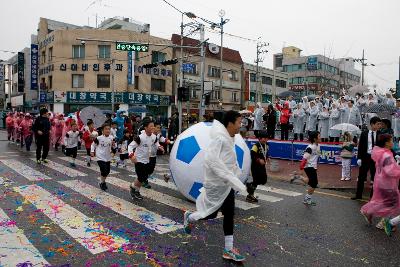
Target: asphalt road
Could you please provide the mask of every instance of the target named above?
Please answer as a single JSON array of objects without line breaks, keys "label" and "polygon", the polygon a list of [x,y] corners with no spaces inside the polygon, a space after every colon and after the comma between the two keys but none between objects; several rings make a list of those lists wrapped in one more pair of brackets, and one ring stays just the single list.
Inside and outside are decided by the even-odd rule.
[{"label": "asphalt road", "polygon": [[[23,151],[14,144],[10,144],[5,140],[4,131],[0,134],[0,167],[0,266],[42,266],[46,264],[54,266],[231,266],[236,264],[222,259],[223,235],[221,218],[197,223],[191,235],[186,235],[181,228],[184,207],[194,208],[193,204],[185,200],[171,183],[166,184],[161,178],[168,168],[166,156],[158,159],[157,179],[152,182],[153,188],[144,193],[148,196],[142,201],[132,201],[125,187],[134,173],[130,169],[114,168],[113,184],[109,183],[108,194],[97,194],[97,165],[92,169],[81,166],[71,169],[60,152],[51,152],[49,159],[54,163],[38,166],[32,159],[35,154]],[[349,194],[320,189],[315,196],[317,206],[307,207],[302,203],[302,195],[295,193],[305,193],[304,186],[269,180],[267,186],[287,190],[270,192],[257,190],[260,201],[257,207],[244,204],[244,196],[236,196],[241,208],[236,208],[234,244],[246,257],[245,266],[400,266],[399,247],[400,241],[398,232],[388,238],[382,230],[367,226],[359,212],[363,202],[349,200]],[[83,150],[77,158],[83,160]]]}]

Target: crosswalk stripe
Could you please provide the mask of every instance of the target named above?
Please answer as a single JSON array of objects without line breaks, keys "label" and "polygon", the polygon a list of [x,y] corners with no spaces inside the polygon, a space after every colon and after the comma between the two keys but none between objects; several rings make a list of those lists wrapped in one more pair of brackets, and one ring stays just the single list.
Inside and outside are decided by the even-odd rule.
[{"label": "crosswalk stripe", "polygon": [[78,180],[74,180],[70,181],[65,181],[59,182],[65,186],[68,187],[86,197],[140,224],[160,234],[163,234],[183,228],[183,225],[174,221],[159,215],[153,212],[129,202],[114,196],[90,185]]},{"label": "crosswalk stripe", "polygon": [[259,189],[263,191],[270,192],[287,196],[291,196],[294,197],[302,195],[303,194],[293,191],[292,191],[276,188],[264,186],[258,186],[257,189]]},{"label": "crosswalk stripe", "polygon": [[[48,163],[44,164],[43,165],[57,171],[66,175],[70,177],[86,176],[88,175],[77,170],[73,169],[61,164],[59,164],[50,160],[48,160]],[[31,158],[31,160],[36,161],[36,159],[35,158]]]},{"label": "crosswalk stripe", "polygon": [[88,217],[41,187],[36,185],[28,185],[26,186],[14,187],[14,190],[23,196],[28,201],[33,204],[36,208],[41,210],[46,216],[72,237],[79,243],[93,254],[96,254],[107,251],[113,251],[129,243],[129,240],[112,233],[100,223],[96,222],[93,218]]},{"label": "crosswalk stripe", "polygon": [[[0,237],[1,241],[0,248],[0,266],[19,266],[25,263],[30,263],[29,267],[30,266],[46,266],[49,264],[23,233],[23,231],[16,226],[14,220],[13,222],[1,208],[0,210]],[[22,266],[28,266],[27,264]]]},{"label": "crosswalk stripe", "polygon": [[[149,183],[155,184],[160,186],[168,188],[173,190],[178,191],[177,187],[176,186],[173,182],[166,183],[166,182],[160,179],[153,179],[149,180]],[[259,207],[259,205],[235,199],[235,206],[240,209],[247,210]]]},{"label": "crosswalk stripe", "polygon": [[[76,165],[89,169],[90,169],[98,173],[100,173],[100,170],[98,166],[96,161],[92,161],[90,167],[88,167],[86,162],[82,160],[76,159],[75,162]],[[66,161],[68,161],[72,158],[68,157],[57,157],[60,159]],[[120,173],[111,169],[110,174],[115,174]]]},{"label": "crosswalk stripe", "polygon": [[12,169],[19,174],[23,176],[30,181],[36,181],[48,180],[52,179],[48,176],[14,159],[9,159],[7,160],[1,159],[0,162]]}]

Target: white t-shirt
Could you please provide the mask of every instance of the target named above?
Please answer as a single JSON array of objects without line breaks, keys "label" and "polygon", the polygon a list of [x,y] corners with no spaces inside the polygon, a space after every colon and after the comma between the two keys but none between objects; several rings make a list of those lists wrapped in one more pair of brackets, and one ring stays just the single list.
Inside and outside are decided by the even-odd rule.
[{"label": "white t-shirt", "polygon": [[152,151],[152,148],[155,143],[159,146],[156,135],[152,134],[149,136],[144,132],[143,132],[136,138],[140,138],[139,145],[135,140],[130,143],[128,147],[128,151],[129,155],[133,154],[134,153],[136,157],[138,162],[145,164],[149,163],[149,159],[151,155]]},{"label": "white t-shirt", "polygon": [[[73,131],[71,130],[66,134],[64,142],[67,149],[68,148],[73,148],[78,146],[78,142],[80,141],[79,131]],[[68,138],[67,136],[68,134]]]},{"label": "white t-shirt", "polygon": [[320,147],[320,145],[313,144],[309,144],[311,145],[308,145],[304,153],[303,158],[307,159],[307,163],[305,167],[306,168],[313,167],[311,168],[317,169],[318,163],[319,158],[321,154]]},{"label": "white t-shirt", "polygon": [[111,148],[113,148],[112,144],[114,139],[111,135],[107,136],[102,135],[97,137],[98,144],[97,145],[94,141],[92,144],[91,149],[91,153],[96,152],[96,156],[98,161],[101,161],[110,162],[112,158],[111,153]]},{"label": "white t-shirt", "polygon": [[117,134],[117,128],[113,129],[115,128],[111,128],[110,131],[110,135],[114,138],[116,138]]}]

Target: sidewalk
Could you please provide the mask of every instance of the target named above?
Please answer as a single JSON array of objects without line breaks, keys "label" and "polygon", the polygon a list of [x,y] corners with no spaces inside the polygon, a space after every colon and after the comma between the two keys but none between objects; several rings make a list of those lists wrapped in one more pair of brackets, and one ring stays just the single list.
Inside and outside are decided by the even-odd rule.
[{"label": "sidewalk", "polygon": [[[358,173],[358,167],[352,167],[352,181],[340,181],[341,177],[341,165],[318,164],[318,173],[319,187],[326,189],[356,189]],[[299,166],[300,162],[296,161],[291,162],[287,160],[272,159],[278,161],[279,171],[275,172],[270,171],[270,165],[268,168],[268,177],[274,179],[285,181],[289,181],[292,176],[293,171],[296,171],[305,177],[305,172],[299,170]],[[366,191],[369,190],[370,185],[367,182],[365,186]]]}]

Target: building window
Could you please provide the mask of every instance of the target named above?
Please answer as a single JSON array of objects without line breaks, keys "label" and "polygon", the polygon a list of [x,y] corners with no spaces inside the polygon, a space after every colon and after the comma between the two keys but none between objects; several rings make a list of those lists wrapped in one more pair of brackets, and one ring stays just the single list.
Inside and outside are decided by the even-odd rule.
[{"label": "building window", "polygon": [[139,88],[139,76],[135,76],[134,79],[134,88],[138,90]]},{"label": "building window", "polygon": [[75,58],[85,58],[85,46],[83,45],[73,45],[72,48],[72,57]]},{"label": "building window", "polygon": [[41,52],[41,60],[40,60],[42,64],[46,62],[46,54],[45,50]]},{"label": "building window", "polygon": [[234,81],[238,81],[237,72],[237,71],[232,70],[231,69],[230,73],[229,77],[230,75],[230,80]]},{"label": "building window", "polygon": [[166,53],[164,53],[157,51],[152,51],[152,63],[156,63],[160,62],[165,61],[166,55]]},{"label": "building window", "polygon": [[197,90],[193,89],[192,91],[191,89],[191,98],[196,99],[197,99]]},{"label": "building window", "polygon": [[250,73],[250,81],[252,82],[256,82],[256,80],[257,78],[255,73]]},{"label": "building window", "polygon": [[49,89],[52,89],[52,82],[53,84],[52,80],[52,76],[49,76],[48,78],[49,82],[48,83]]},{"label": "building window", "polygon": [[110,54],[111,46],[109,45],[99,45],[98,48],[98,58],[103,59],[108,59],[110,58]]},{"label": "building window", "polygon": [[220,76],[220,69],[216,67],[212,66],[208,66],[208,76],[211,77],[215,77],[219,78]]},{"label": "building window", "polygon": [[278,79],[276,79],[276,85],[277,87],[286,88],[286,81]]},{"label": "building window", "polygon": [[84,86],[84,75],[80,74],[73,74],[72,77],[72,88],[83,88]]},{"label": "building window", "polygon": [[154,91],[165,92],[165,80],[163,79],[158,79],[152,78],[151,81],[151,90]]},{"label": "building window", "polygon": [[18,64],[14,64],[12,67],[12,72],[13,74],[18,73]]},{"label": "building window", "polygon": [[97,75],[97,88],[110,88],[110,75]]},{"label": "building window", "polygon": [[53,53],[53,47],[50,47],[48,53],[48,61],[51,62],[52,61]]},{"label": "building window", "polygon": [[238,92],[232,92],[232,100],[231,98],[232,102],[238,102],[237,93]]},{"label": "building window", "polygon": [[212,98],[218,100],[221,99],[220,90],[216,90],[215,89],[214,94],[213,96],[215,96]]},{"label": "building window", "polygon": [[272,79],[271,77],[263,76],[262,77],[262,84],[272,85]]}]

